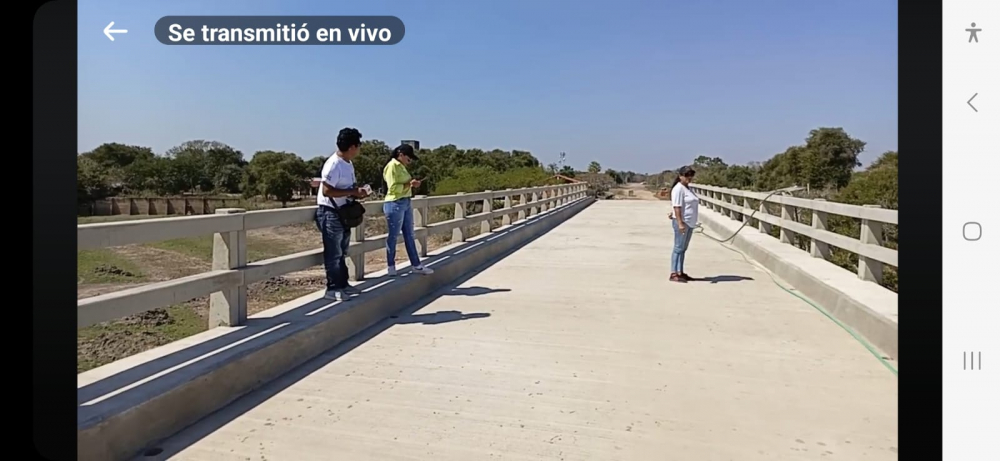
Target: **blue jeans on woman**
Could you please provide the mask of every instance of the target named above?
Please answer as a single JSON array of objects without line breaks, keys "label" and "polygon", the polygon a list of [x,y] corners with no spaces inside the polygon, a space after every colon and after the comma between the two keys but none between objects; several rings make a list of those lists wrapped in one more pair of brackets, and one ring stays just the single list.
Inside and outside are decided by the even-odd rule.
[{"label": "blue jeans on woman", "polygon": [[671,260],[671,271],[678,274],[683,273],[684,267],[684,261],[685,255],[693,234],[693,228],[687,224],[685,231],[681,232],[678,225],[678,220],[676,217],[672,222],[674,234],[674,245]]},{"label": "blue jeans on woman", "polygon": [[402,198],[397,200],[384,202],[383,210],[388,226],[388,233],[386,241],[387,261],[389,267],[395,267],[395,257],[398,235],[402,232],[404,243],[411,267],[416,268],[421,267],[419,256],[415,241],[412,206],[410,198]]}]

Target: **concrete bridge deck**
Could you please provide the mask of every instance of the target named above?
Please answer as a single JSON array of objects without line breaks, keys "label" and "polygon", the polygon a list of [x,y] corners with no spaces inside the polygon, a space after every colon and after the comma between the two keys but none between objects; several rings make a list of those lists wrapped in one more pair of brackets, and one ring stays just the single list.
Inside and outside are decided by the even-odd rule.
[{"label": "concrete bridge deck", "polygon": [[848,333],[806,303],[779,289],[764,271],[701,234],[694,237],[687,258],[688,273],[708,280],[681,284],[667,282],[672,238],[665,202],[602,200],[502,260],[415,305],[252,393],[158,445],[162,452],[142,459],[221,460],[389,460],[416,459],[675,460],[897,459],[897,378]]}]

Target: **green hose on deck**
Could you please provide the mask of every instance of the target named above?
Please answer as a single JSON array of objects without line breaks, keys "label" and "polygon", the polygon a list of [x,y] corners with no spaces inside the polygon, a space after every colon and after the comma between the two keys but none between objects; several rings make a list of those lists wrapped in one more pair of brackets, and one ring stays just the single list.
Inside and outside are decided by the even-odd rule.
[{"label": "green hose on deck", "polygon": [[748,217],[742,226],[731,236],[724,240],[719,240],[705,233],[703,228],[700,224],[695,228],[695,232],[703,235],[719,243],[722,247],[739,254],[749,263],[761,268],[771,279],[773,283],[786,292],[798,298],[811,306],[845,330],[874,356],[888,369],[898,378],[898,371],[889,363],[884,359],[881,353],[862,337],[855,332],[848,326],[841,322],[824,309],[805,297],[795,292],[795,290],[787,288],[778,282],[770,271],[750,259],[742,252],[725,244],[725,242],[735,238],[738,233],[751,221]]}]

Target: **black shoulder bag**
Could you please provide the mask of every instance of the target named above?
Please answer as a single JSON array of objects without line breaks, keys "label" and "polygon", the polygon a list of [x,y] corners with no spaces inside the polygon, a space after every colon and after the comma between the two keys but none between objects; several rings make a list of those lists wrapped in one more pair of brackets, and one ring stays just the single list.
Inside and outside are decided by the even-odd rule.
[{"label": "black shoulder bag", "polygon": [[338,216],[343,226],[349,229],[358,227],[363,223],[366,210],[363,204],[359,201],[348,199],[347,203],[342,207],[337,205],[335,200],[331,200],[331,202],[338,213]]}]

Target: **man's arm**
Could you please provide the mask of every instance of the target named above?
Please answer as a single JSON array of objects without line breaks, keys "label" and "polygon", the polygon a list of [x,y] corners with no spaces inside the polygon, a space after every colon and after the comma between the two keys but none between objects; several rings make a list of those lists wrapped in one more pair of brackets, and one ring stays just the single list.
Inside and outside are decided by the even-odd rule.
[{"label": "man's arm", "polygon": [[323,183],[323,195],[329,198],[356,197],[363,197],[362,191],[358,188],[339,189],[335,188],[325,181]]}]

